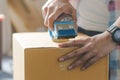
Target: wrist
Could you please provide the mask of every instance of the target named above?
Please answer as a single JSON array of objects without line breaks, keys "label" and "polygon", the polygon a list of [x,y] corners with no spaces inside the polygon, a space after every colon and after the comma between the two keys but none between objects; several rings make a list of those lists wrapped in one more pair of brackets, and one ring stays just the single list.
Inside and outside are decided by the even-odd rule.
[{"label": "wrist", "polygon": [[117,43],[113,41],[112,36],[113,35],[109,32],[107,31],[106,30],[103,34],[105,38],[108,42],[112,44],[116,47],[119,45]]},{"label": "wrist", "polygon": [[107,30],[111,35],[112,41],[119,45],[120,45],[120,16],[115,22],[115,23],[111,25],[111,26],[107,28]]},{"label": "wrist", "polygon": [[107,33],[108,31],[111,35],[111,37],[113,41],[114,42],[119,45],[120,45],[120,29],[117,25],[116,27],[116,24],[115,24],[111,25],[111,26],[107,28]]}]

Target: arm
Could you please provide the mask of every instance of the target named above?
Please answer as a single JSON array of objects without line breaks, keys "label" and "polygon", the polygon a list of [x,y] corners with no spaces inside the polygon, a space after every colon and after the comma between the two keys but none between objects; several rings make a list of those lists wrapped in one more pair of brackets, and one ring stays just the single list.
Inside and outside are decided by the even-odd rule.
[{"label": "arm", "polygon": [[[70,59],[74,57],[79,57],[77,56],[85,55],[81,57],[76,61],[70,65],[69,64],[68,69],[73,69],[78,66],[81,65],[82,65],[81,70],[83,70],[87,68],[100,59],[107,55],[114,49],[118,46],[112,39],[111,34],[107,31],[103,32],[102,34],[100,34],[90,37],[83,39],[74,40],[72,41],[59,44],[59,46],[64,48],[65,47],[75,46],[79,47],[77,46],[82,45],[82,47],[78,48],[78,49],[63,56],[59,58],[59,61],[64,61]],[[120,18],[118,18],[114,24],[115,25],[119,27],[120,29]]]},{"label": "arm", "polygon": [[42,7],[43,17],[44,15],[44,22],[45,26],[46,26],[53,30],[53,25],[54,21],[58,18],[57,17],[63,13],[71,14],[72,15],[74,20],[76,20],[76,11],[69,2],[69,0],[48,0],[46,4]]},{"label": "arm", "polygon": [[120,17],[119,17],[114,24],[115,25],[120,28]]}]

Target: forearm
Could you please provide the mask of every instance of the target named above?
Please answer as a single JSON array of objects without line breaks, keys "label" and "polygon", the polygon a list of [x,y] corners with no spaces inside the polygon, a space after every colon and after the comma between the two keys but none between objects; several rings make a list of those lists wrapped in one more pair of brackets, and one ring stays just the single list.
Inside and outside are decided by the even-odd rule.
[{"label": "forearm", "polygon": [[120,17],[115,21],[114,25],[120,28]]}]

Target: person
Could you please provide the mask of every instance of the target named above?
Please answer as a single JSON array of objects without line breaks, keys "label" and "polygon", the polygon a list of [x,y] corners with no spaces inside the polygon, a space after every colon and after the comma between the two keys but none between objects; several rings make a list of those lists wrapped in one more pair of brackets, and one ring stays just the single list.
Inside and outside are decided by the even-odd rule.
[{"label": "person", "polygon": [[[118,0],[78,0],[48,0],[44,6],[43,5],[42,9],[44,20],[44,24],[52,30],[54,29],[53,26],[54,21],[56,20],[59,15],[63,13],[70,14],[73,16],[73,19],[76,23],[77,21],[78,28],[78,32],[81,32],[90,36],[91,37],[88,37],[83,39],[79,39],[61,43],[60,42],[59,47],[69,47],[78,46],[79,48],[65,55],[60,57],[59,60],[60,61],[64,61],[70,59],[74,57],[79,57],[77,60],[70,65],[69,64],[68,69],[75,69],[73,68],[80,66],[78,65],[82,65],[81,70],[85,70],[86,69],[94,63],[102,58],[106,56],[112,51],[117,48],[120,44],[120,32],[119,33],[120,27],[120,1]],[[111,30],[111,29],[115,32],[116,29],[117,31],[117,32],[116,36],[119,40],[114,40],[113,33]],[[79,45],[83,45],[81,46],[79,47]],[[109,27],[110,25],[110,29]],[[95,4],[97,5],[94,5]]]}]

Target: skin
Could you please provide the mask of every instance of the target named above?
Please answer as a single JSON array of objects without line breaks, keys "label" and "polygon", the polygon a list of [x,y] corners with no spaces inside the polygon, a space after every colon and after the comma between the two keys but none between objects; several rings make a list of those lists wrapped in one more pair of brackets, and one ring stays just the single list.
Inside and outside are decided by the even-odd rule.
[{"label": "skin", "polygon": [[[72,64],[68,66],[68,69],[73,69],[78,66],[81,65],[82,65],[81,70],[85,70],[86,69],[96,62],[97,61],[109,54],[111,51],[117,47],[117,44],[114,42],[113,41],[111,37],[111,34],[107,31],[106,31],[102,33],[94,36],[83,39],[74,40],[72,41],[66,42],[59,44],[59,47],[65,48],[67,47],[80,47],[77,50],[75,50],[65,55],[60,57],[59,60],[60,61],[65,61],[69,59],[83,55],[85,55],[81,57],[77,59],[78,60],[72,63]],[[115,25],[120,28],[120,17],[119,17],[114,24]],[[83,46],[81,47],[78,46],[81,45]]]},{"label": "skin", "polygon": [[[72,58],[76,57],[80,57],[70,65],[69,64],[68,69],[74,69],[74,68],[79,66],[82,65],[81,70],[85,70],[86,69],[96,62],[97,61],[109,54],[111,51],[117,47],[117,44],[112,41],[111,34],[108,32],[106,31],[102,33],[91,37],[89,37],[82,39],[73,40],[68,42],[60,43],[59,46],[60,48],[73,47],[78,47],[78,49],[71,52],[65,55],[60,57],[59,60],[60,62],[65,61]],[[44,18],[45,19],[44,24],[52,30],[53,30],[53,23],[60,14],[64,13],[73,14],[71,15],[75,18],[73,19],[76,20],[76,13],[75,9],[71,6],[69,2],[68,1],[70,0],[48,0],[46,4],[43,6],[42,10]],[[120,18],[118,18],[118,20],[113,24],[115,25],[119,27],[120,27]],[[79,56],[84,55],[81,57]]]},{"label": "skin", "polygon": [[42,11],[44,19],[44,25],[48,27],[52,30],[54,29],[53,26],[54,21],[58,18],[57,17],[63,13],[70,14],[73,16],[73,20],[76,21],[76,11],[68,1],[70,0],[48,0],[44,6],[42,7]]},{"label": "skin", "polygon": [[[72,64],[68,66],[68,69],[74,69],[74,68],[79,66],[82,65],[81,70],[85,70],[86,69],[100,59],[104,57],[110,53],[114,48],[116,48],[117,45],[112,41],[110,33],[106,31],[107,32],[105,32],[101,34],[90,37],[83,39],[79,39],[67,42],[66,42],[59,44],[59,47],[64,48],[69,47],[80,47],[77,50],[74,50],[74,51],[67,54],[59,58],[59,61],[65,61],[69,59],[83,55],[85,56],[83,56],[78,58],[77,61],[73,62]],[[78,46],[81,45],[83,46],[81,47]]]}]

